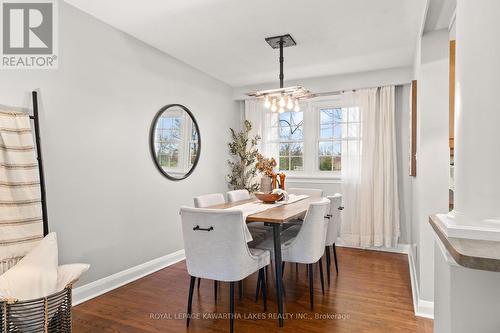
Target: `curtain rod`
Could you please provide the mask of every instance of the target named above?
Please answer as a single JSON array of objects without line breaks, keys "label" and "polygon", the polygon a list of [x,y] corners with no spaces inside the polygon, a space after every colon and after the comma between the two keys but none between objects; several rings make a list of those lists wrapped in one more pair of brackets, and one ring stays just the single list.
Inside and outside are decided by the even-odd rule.
[{"label": "curtain rod", "polygon": [[[400,87],[409,84],[411,84],[411,82],[402,82],[404,83],[392,84],[388,84],[379,86],[363,87],[352,89],[348,89],[332,91],[322,92],[318,93],[314,93],[315,97],[323,97],[334,96],[339,95],[346,92],[355,92],[359,90],[366,89],[375,88],[379,88],[389,86]],[[247,99],[253,99],[256,97],[247,98],[245,97],[241,99],[237,99],[237,100],[241,100],[243,101]]]},{"label": "curtain rod", "polygon": [[395,87],[402,86],[410,83],[404,83],[400,84],[384,85],[379,86],[365,87],[353,89],[340,90],[334,91],[325,92],[317,93],[313,94],[318,97],[328,96],[339,95],[343,93],[350,92],[355,92],[358,90],[365,89],[380,88],[388,86],[393,86]]}]

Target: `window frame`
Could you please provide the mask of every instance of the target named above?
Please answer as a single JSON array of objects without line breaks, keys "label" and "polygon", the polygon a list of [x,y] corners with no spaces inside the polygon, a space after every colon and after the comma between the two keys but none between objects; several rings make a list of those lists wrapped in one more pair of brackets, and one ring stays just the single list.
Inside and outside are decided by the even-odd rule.
[{"label": "window frame", "polygon": [[[329,141],[320,138],[320,110],[327,108],[344,108],[353,107],[353,105],[346,105],[346,103],[342,103],[340,96],[330,96],[326,97],[320,97],[299,103],[303,114],[303,171],[290,171],[284,170],[278,172],[283,172],[291,179],[299,179],[304,178],[323,180],[334,182],[340,181],[342,170],[336,171],[319,170],[319,141]],[[278,140],[273,140],[269,143],[278,144],[284,141]],[[344,138],[344,134],[340,142],[343,146]],[[266,129],[267,130],[273,127],[270,123]],[[341,126],[349,122],[342,121]],[[279,158],[279,147],[278,150],[278,156],[274,158]],[[296,141],[288,141],[291,142],[298,142]]]},{"label": "window frame", "polygon": [[[266,130],[276,128],[278,132],[278,139],[269,141],[270,143],[278,145],[278,154],[275,158],[277,162],[277,166],[278,172],[283,172],[287,175],[302,175],[305,169],[306,152],[305,151],[306,147],[305,140],[305,115],[307,110],[303,109],[301,110],[303,116],[302,120],[302,124],[303,140],[281,140],[280,135],[280,114],[276,112],[278,119],[278,126],[274,126],[270,125]],[[300,171],[290,170],[279,170],[280,154],[280,144],[287,143],[291,144],[296,143],[302,143],[302,169],[304,169]],[[294,111],[292,110],[286,110],[285,112],[294,114]],[[288,155],[289,163],[291,162],[292,155]]]},{"label": "window frame", "polygon": [[[340,173],[342,169],[338,170],[321,170],[321,164],[320,159],[322,156],[319,151],[320,149],[319,147],[321,143],[330,143],[334,145],[339,143],[340,147],[340,156],[342,159],[342,148],[344,139],[344,135],[343,131],[346,126],[343,126],[349,122],[344,122],[343,115],[343,107],[324,106],[317,108],[318,115],[316,123],[317,129],[316,146],[315,144],[317,158],[315,170],[320,173],[330,172],[335,173]],[[332,117],[332,121],[327,124],[332,126],[332,136],[327,138],[322,138],[321,135],[322,122],[321,121],[321,114],[323,110],[340,110],[342,119],[337,124]],[[335,125],[340,126],[340,131],[341,136],[339,138],[335,138],[334,132],[335,128]],[[336,155],[324,155],[323,156],[332,158]]]},{"label": "window frame", "polygon": [[[331,109],[347,107],[341,103],[340,97],[330,97],[324,99],[311,101],[309,110],[313,114],[314,122],[313,131],[314,142],[313,144],[314,150],[311,158],[313,159],[312,167],[310,170],[310,175],[315,176],[319,176],[323,177],[328,176],[332,178],[341,178],[341,170],[335,171],[320,170],[319,156],[319,141],[328,141],[330,140],[321,139],[320,134],[321,122],[320,124],[321,109]],[[342,139],[339,141],[342,143]]]}]

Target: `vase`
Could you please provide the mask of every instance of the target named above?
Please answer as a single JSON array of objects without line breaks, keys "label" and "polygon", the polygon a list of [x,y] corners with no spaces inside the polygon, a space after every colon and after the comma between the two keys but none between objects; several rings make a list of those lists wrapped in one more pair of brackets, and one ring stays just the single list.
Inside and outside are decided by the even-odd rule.
[{"label": "vase", "polygon": [[261,186],[260,191],[263,192],[271,192],[272,190],[272,178],[268,176],[264,175],[261,178],[260,184]]}]

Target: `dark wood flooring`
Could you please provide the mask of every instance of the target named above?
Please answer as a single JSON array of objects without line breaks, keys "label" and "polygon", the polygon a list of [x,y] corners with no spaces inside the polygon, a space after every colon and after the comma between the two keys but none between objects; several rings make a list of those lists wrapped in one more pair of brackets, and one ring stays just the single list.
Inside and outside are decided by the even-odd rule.
[{"label": "dark wood flooring", "polygon": [[[300,264],[298,273],[293,265],[287,265],[284,278],[286,315],[290,317],[283,328],[279,328],[276,319],[272,318],[276,310],[274,282],[268,287],[268,311],[264,314],[262,303],[255,303],[256,274],[245,280],[243,298],[239,301],[237,290],[235,294],[237,318],[235,322],[235,332],[354,332],[358,333],[371,332],[409,332],[432,333],[432,320],[414,317],[407,255],[337,247],[340,272],[337,277],[332,266],[332,284],[322,296],[318,267],[315,267],[315,312],[309,310],[309,292],[305,266]],[[222,283],[218,303],[214,305],[213,281],[202,280],[200,291],[195,290],[193,301],[193,312],[213,318],[192,319],[189,329],[185,325],[184,314],[186,309],[189,280],[184,261],[86,302],[74,308],[73,325],[75,333],[118,332],[229,332],[229,320],[212,316],[223,317],[229,310],[228,283]]]}]

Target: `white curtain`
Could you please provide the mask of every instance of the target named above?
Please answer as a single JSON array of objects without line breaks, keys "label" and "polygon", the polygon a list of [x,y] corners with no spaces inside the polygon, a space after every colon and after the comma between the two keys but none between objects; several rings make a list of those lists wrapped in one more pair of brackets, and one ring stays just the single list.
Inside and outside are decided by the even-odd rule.
[{"label": "white curtain", "polygon": [[[249,121],[252,125],[252,129],[250,133],[249,132],[250,137],[254,137],[256,135],[263,136],[265,123],[265,113],[264,109],[257,100],[245,100],[245,120]],[[262,141],[259,141],[259,151],[261,151]]]},{"label": "white curtain", "polygon": [[271,127],[271,124],[277,124],[279,120],[279,116],[277,112],[271,113],[266,110],[261,100],[253,99],[249,100],[245,100],[245,119],[251,122],[252,126],[252,131],[250,132],[250,136],[259,135],[261,139],[258,146],[259,151],[263,156],[278,158],[279,154],[279,146],[278,141],[279,135],[277,127]]},{"label": "white curtain", "polygon": [[[273,157],[277,159],[279,154],[279,145],[277,144],[278,132],[278,128],[270,128],[271,121],[278,121],[278,117],[277,113],[272,113],[266,111],[261,100],[253,99],[245,100],[245,119],[251,123],[252,129],[249,134],[251,138],[258,134],[261,138],[257,147],[260,153],[266,157]],[[258,173],[253,182],[260,184],[261,173]]]},{"label": "white curtain", "polygon": [[348,142],[344,144],[342,152],[342,185],[344,207],[340,239],[346,245],[362,247],[396,247],[400,233],[399,209],[397,179],[397,167],[395,121],[395,86],[365,89],[343,95],[344,102],[349,105],[358,105],[361,124],[361,141]]}]

